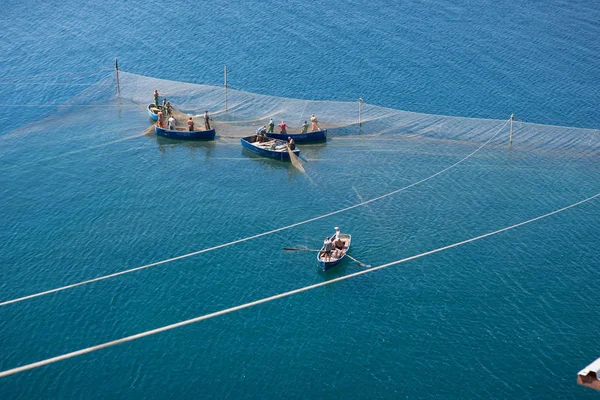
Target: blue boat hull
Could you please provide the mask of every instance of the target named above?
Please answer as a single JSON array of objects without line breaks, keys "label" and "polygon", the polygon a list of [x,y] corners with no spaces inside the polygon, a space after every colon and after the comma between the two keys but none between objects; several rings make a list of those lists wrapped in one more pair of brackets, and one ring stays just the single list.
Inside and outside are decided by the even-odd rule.
[{"label": "blue boat hull", "polygon": [[296,143],[311,142],[317,142],[326,141],[327,137],[327,130],[325,129],[323,130],[297,134],[287,134],[267,133],[267,136],[276,139],[287,141],[288,137],[291,137]]},{"label": "blue boat hull", "polygon": [[215,136],[215,129],[200,131],[169,130],[155,126],[155,133],[159,136],[161,136],[173,139],[196,140],[214,140]]},{"label": "blue boat hull", "polygon": [[[157,108],[154,104],[154,103],[148,105],[147,110],[150,118],[155,121],[158,121],[158,114],[153,112],[151,108]],[[161,107],[157,107],[161,109],[163,108]]]},{"label": "blue boat hull", "polygon": [[[252,144],[256,140],[256,135],[252,135],[247,137],[241,138],[241,143],[244,148],[248,150],[261,156],[279,160],[284,161],[290,161],[290,156],[287,150],[283,151],[276,151],[264,148],[258,147]],[[297,157],[301,151],[298,149],[296,149],[292,151]]]}]

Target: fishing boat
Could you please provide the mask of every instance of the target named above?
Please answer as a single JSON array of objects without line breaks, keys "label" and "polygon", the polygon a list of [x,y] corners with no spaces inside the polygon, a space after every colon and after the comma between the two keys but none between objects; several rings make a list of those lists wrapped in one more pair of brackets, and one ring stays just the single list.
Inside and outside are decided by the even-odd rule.
[{"label": "fishing boat", "polygon": [[345,258],[348,251],[350,247],[351,239],[351,234],[339,234],[339,238],[343,243],[343,249],[338,249],[333,243],[332,246],[331,254],[329,257],[324,253],[324,245],[317,255],[317,259],[324,271],[338,264]]},{"label": "fishing boat", "polygon": [[152,120],[157,121],[158,121],[158,113],[159,111],[163,111],[163,107],[161,106],[157,106],[153,103],[150,103],[147,108],[149,116]]},{"label": "fishing boat", "polygon": [[[261,156],[275,159],[283,161],[291,161],[287,142],[280,140],[274,139],[262,141],[257,141],[258,135],[254,135],[242,138],[241,139],[241,143],[244,148]],[[300,150],[295,148],[292,152],[298,157]]]},{"label": "fishing boat", "polygon": [[266,135],[269,137],[281,140],[287,140],[290,136],[296,143],[315,142],[321,142],[327,140],[327,129],[326,129],[316,131],[304,133],[267,133]]},{"label": "fishing boat", "polygon": [[215,136],[215,129],[207,130],[198,130],[190,131],[186,129],[182,128],[176,128],[175,130],[171,130],[163,128],[158,127],[158,125],[155,125],[155,133],[159,136],[161,136],[173,139],[198,140],[214,140]]}]

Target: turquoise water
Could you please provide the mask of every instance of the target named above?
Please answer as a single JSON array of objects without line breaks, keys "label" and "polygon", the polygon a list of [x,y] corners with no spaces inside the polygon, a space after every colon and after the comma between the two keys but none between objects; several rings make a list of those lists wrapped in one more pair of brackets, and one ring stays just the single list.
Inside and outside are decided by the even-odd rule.
[{"label": "turquoise water", "polygon": [[[372,136],[385,128],[376,124],[332,130],[328,143],[302,146],[306,175],[283,163],[252,157],[225,131],[212,143],[179,143],[141,134],[149,124],[143,106],[106,99],[108,107],[48,109],[38,124],[40,108],[24,106],[45,102],[62,103],[107,74],[116,56],[125,70],[173,80],[220,84],[223,64],[229,65],[231,85],[263,94],[311,99],[354,101],[360,95],[372,104],[427,113],[505,119],[511,112],[530,122],[597,128],[600,68],[596,63],[599,9],[594,2],[538,4],[498,2],[475,6],[469,3],[326,3],[212,3],[205,6],[108,2],[89,7],[70,2],[9,4],[2,42],[4,105],[0,135],[0,244],[0,302],[184,254],[299,222],[402,188],[439,172],[476,150],[485,141],[438,140],[395,134]],[[595,274],[600,263],[598,200],[499,235],[305,293],[0,379],[1,398],[166,398],[320,398],[588,398],[595,393],[575,385],[576,373],[599,355],[592,341],[599,325],[594,318],[600,283]],[[0,370],[22,365],[362,270],[349,260],[327,273],[320,271],[313,252],[282,252],[282,247],[317,247],[335,225],[353,235],[352,256],[374,266],[428,251],[530,219],[597,194],[600,169],[597,156],[543,150],[561,138],[541,136],[536,152],[487,145],[456,167],[410,189],[362,207],[253,240],[118,277],[0,308]],[[164,28],[158,6],[180,23]],[[591,136],[590,147],[598,149],[598,136]]]}]

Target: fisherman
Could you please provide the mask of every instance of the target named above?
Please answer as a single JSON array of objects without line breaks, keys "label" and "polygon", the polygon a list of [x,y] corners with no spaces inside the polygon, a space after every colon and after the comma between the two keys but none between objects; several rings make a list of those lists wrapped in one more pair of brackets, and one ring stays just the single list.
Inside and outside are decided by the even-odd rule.
[{"label": "fisherman", "polygon": [[176,122],[175,118],[171,115],[168,120],[168,124],[169,130],[176,130]]},{"label": "fisherman", "polygon": [[282,122],[278,125],[280,128],[280,133],[282,134],[286,134],[287,132],[287,125],[282,119]]},{"label": "fisherman", "polygon": [[270,120],[268,124],[268,133],[273,133],[274,131],[274,127],[275,125],[272,118],[270,118]]},{"label": "fisherman", "polygon": [[293,138],[289,137],[288,138],[288,145],[289,149],[293,151],[294,149],[295,151],[296,146],[294,141]]},{"label": "fisherman", "polygon": [[335,229],[335,233],[332,240],[335,241],[337,241],[339,239],[340,235],[340,231],[339,227],[336,226],[334,229]]},{"label": "fisherman", "polygon": [[158,90],[155,89],[154,92],[154,102],[156,107],[160,106],[159,105],[159,95]]},{"label": "fisherman", "polygon": [[334,245],[335,248],[341,251],[343,250],[345,244],[343,240],[341,238],[337,238],[339,239],[335,240]]},{"label": "fisherman", "polygon": [[263,142],[265,138],[266,128],[266,126],[261,126],[263,127],[259,127],[256,131],[257,139],[255,140],[259,143]]},{"label": "fisherman", "polygon": [[190,131],[194,131],[194,123],[192,119],[192,118],[191,116],[187,122],[189,132]]},{"label": "fisherman", "polygon": [[166,108],[167,100],[166,98],[163,98],[162,107],[165,108]]},{"label": "fisherman", "polygon": [[311,132],[313,132],[320,129],[318,125],[318,121],[314,114],[310,117],[312,125],[311,130]]},{"label": "fisherman", "polygon": [[164,115],[162,111],[163,110],[159,110],[157,114],[158,116],[158,118],[157,123],[160,128],[164,128]]},{"label": "fisherman", "polygon": [[306,120],[305,119],[303,126],[302,124],[302,128],[301,133],[303,134],[307,133],[308,127],[309,126]]},{"label": "fisherman", "polygon": [[325,261],[329,261],[331,258],[332,242],[328,236],[324,241],[322,253],[321,251],[320,255]]},{"label": "fisherman", "polygon": [[209,116],[207,111],[206,110],[204,116],[205,130],[209,130],[211,129],[210,122],[208,122],[212,120]]}]

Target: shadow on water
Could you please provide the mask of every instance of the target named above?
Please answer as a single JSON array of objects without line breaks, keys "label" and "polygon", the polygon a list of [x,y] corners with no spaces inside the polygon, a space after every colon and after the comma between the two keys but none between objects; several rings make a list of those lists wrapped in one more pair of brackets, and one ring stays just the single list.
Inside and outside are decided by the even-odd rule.
[{"label": "shadow on water", "polygon": [[212,140],[208,141],[199,141],[179,140],[162,137],[163,136],[154,135],[149,137],[156,141],[159,152],[164,153],[171,151],[173,151],[178,148],[188,148],[192,156],[196,156],[200,152],[204,152],[206,159],[209,159],[216,146],[216,141]]}]

